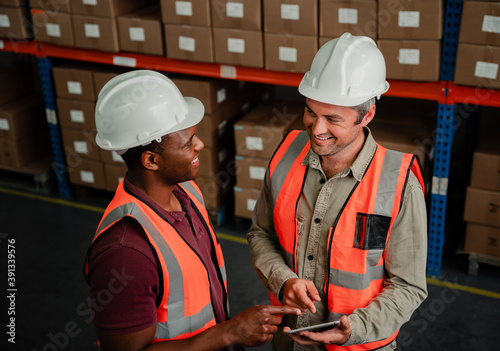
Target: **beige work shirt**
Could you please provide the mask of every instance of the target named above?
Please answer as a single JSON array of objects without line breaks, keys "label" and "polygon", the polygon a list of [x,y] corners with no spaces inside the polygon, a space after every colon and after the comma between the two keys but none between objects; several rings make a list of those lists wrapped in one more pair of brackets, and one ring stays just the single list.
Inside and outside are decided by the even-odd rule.
[{"label": "beige work shirt", "polygon": [[[310,150],[301,164],[308,166],[304,188],[297,206],[296,218],[299,224],[299,232],[297,242],[297,274],[291,271],[285,262],[273,224],[272,199],[269,176],[266,176],[262,191],[253,213],[252,225],[247,235],[254,267],[266,287],[277,297],[285,281],[290,278],[297,277],[313,281],[322,299],[316,304],[317,312],[313,315],[308,311],[300,316],[287,318],[285,324],[293,328],[325,322],[326,300],[324,289],[328,269],[327,240],[329,231],[356,182],[360,181],[373,156],[377,147],[369,129],[365,128],[365,143],[353,164],[328,180],[321,168],[319,156]],[[348,318],[352,326],[352,334],[344,346],[365,343],[384,339],[396,332],[411,316],[414,311],[427,296],[426,277],[427,242],[426,210],[425,201],[421,187],[416,177],[411,173],[406,187],[401,209],[393,224],[391,234],[385,249],[385,264],[386,274],[383,291],[372,300],[365,308],[357,308]],[[325,346],[296,346],[286,334],[278,333],[273,340],[275,349],[280,351],[297,350],[325,350]],[[396,347],[394,343],[379,350],[391,350]],[[320,218],[320,223],[313,222],[312,218]],[[290,210],[294,210],[294,204],[290,204]]]}]

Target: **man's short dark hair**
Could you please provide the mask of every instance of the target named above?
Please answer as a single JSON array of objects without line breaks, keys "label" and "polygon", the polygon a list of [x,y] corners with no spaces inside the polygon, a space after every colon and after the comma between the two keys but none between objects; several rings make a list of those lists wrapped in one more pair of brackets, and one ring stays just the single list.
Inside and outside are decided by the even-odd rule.
[{"label": "man's short dark hair", "polygon": [[167,135],[162,136],[161,141],[153,140],[150,144],[134,147],[129,149],[123,154],[121,156],[128,168],[129,169],[134,169],[137,165],[141,163],[141,155],[146,151],[150,151],[159,154],[163,152],[165,147],[165,144],[169,137],[168,133]]}]

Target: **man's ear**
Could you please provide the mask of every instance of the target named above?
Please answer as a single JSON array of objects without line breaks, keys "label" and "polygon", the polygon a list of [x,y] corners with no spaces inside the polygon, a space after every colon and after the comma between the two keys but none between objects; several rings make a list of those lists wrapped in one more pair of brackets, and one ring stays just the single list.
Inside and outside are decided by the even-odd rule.
[{"label": "man's ear", "polygon": [[155,153],[151,151],[144,151],[141,155],[141,162],[143,166],[145,169],[154,171],[159,169],[157,162],[157,157],[159,156]]},{"label": "man's ear", "polygon": [[373,104],[365,115],[361,123],[362,128],[363,127],[368,125],[373,119],[375,115],[376,110],[376,106],[377,105]]}]

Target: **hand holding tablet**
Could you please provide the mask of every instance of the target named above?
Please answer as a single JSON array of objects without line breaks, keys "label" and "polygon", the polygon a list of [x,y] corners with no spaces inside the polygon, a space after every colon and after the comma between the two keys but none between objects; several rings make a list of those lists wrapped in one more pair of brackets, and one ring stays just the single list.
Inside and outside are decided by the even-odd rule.
[{"label": "hand holding tablet", "polygon": [[340,321],[330,321],[332,322],[328,322],[309,326],[300,328],[298,328],[287,331],[287,334],[292,334],[304,331],[306,331],[321,332],[332,328],[340,323]]}]

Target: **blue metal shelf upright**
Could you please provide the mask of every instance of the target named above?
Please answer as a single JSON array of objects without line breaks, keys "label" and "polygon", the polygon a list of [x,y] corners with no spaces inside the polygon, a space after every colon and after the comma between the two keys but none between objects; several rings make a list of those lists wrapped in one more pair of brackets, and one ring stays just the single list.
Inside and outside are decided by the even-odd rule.
[{"label": "blue metal shelf upright", "polygon": [[[454,138],[456,122],[455,115],[455,104],[439,104],[435,146],[434,162],[431,195],[431,204],[429,220],[429,231],[427,269],[427,274],[431,276],[441,276],[442,253],[445,241],[445,229],[448,183],[451,148]],[[440,78],[443,81],[452,82],[454,77],[459,32],[462,8],[462,0],[446,0],[446,7],[442,53],[441,71]]]}]

